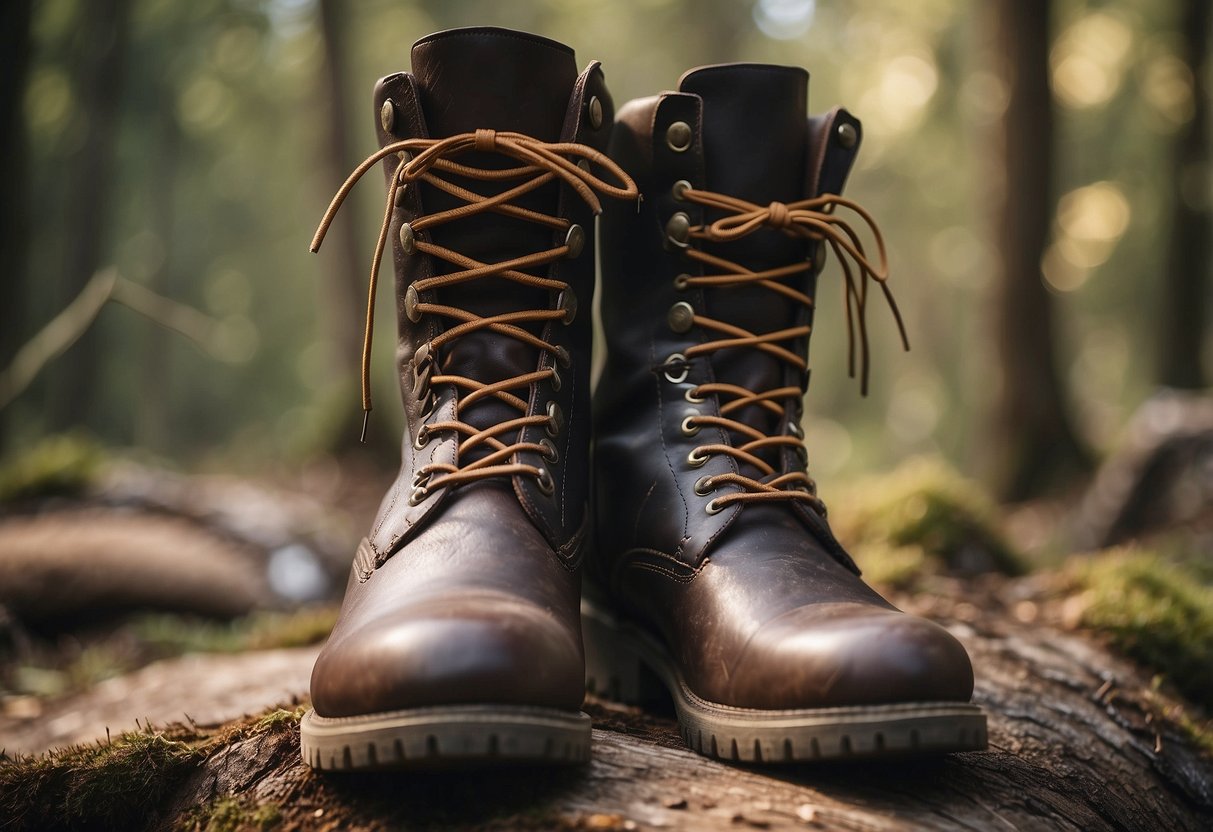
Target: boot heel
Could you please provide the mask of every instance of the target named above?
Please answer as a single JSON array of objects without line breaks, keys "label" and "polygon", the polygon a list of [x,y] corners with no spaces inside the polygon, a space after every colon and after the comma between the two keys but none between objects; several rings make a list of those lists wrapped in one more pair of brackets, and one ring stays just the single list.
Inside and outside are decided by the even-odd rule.
[{"label": "boot heel", "polygon": [[611,616],[588,600],[583,600],[581,606],[583,639],[586,663],[586,687],[589,692],[599,697],[631,705],[648,705],[668,701],[668,695],[658,679],[630,646]]}]

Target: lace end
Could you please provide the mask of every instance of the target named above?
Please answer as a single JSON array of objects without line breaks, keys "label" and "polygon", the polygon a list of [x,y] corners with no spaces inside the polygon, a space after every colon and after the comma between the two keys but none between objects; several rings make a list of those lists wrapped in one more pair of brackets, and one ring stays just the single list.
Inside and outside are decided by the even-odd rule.
[{"label": "lace end", "polygon": [[364,409],[359,442],[361,444],[365,444],[368,430],[370,411],[369,409]]}]

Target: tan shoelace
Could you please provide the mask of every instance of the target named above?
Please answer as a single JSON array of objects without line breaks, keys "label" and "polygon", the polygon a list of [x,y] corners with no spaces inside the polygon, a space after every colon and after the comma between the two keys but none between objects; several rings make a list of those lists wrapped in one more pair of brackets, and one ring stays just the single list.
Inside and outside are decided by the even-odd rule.
[{"label": "tan shoelace", "polygon": [[[866,308],[869,283],[875,280],[892,310],[905,350],[910,349],[901,315],[888,287],[887,257],[882,236],[870,213],[851,200],[831,194],[787,204],[774,202],[764,207],[727,195],[687,187],[679,189],[679,198],[727,214],[711,224],[691,227],[689,239],[719,243],[734,241],[766,226],[790,235],[828,242],[844,269],[848,339],[848,370],[855,376],[855,337],[858,330],[861,352],[861,389],[866,396],[869,373],[869,348],[866,324]],[[762,472],[758,479],[735,472],[701,478],[695,489],[705,494],[729,483],[741,489],[715,498],[707,506],[714,514],[733,503],[781,500],[803,500],[824,508],[816,496],[816,485],[806,471],[792,471],[777,475],[774,467],[756,453],[766,448],[788,447],[803,453],[803,436],[796,425],[796,435],[769,435],[729,416],[754,405],[782,417],[786,400],[804,395],[799,386],[788,386],[757,392],[733,384],[714,382],[697,386],[689,393],[697,398],[716,394],[721,402],[719,415],[688,416],[683,428],[690,434],[705,426],[716,426],[746,439],[741,445],[719,443],[700,446],[692,450],[691,461],[700,463],[712,455],[723,453]],[[813,307],[813,298],[779,281],[814,268],[811,261],[755,272],[739,264],[689,246],[683,251],[688,257],[722,273],[684,278],[685,285],[718,288],[757,284],[805,307]],[[692,324],[725,337],[688,348],[684,354],[687,360],[728,348],[754,347],[789,364],[802,374],[808,369],[805,359],[784,345],[809,334],[812,329],[806,325],[758,334],[695,312]],[[873,265],[856,231],[833,211],[840,207],[854,211],[869,228],[877,246],[879,267]],[[858,281],[851,263],[859,270]]]},{"label": "tan shoelace", "polygon": [[[566,309],[520,310],[484,317],[450,305],[418,302],[413,294],[494,277],[555,292],[568,291],[568,283],[525,273],[525,269],[539,267],[578,253],[581,246],[572,240],[551,249],[497,263],[484,263],[420,238],[422,231],[489,211],[569,233],[574,223],[515,205],[510,202],[559,178],[597,214],[602,210],[596,192],[620,199],[639,199],[635,183],[606,155],[581,143],[547,143],[519,133],[479,130],[442,139],[409,139],[387,145],[360,164],[338,190],[321,221],[310,248],[317,252],[338,210],[358,180],[385,157],[401,154],[387,193],[385,212],[370,271],[361,370],[364,439],[371,407],[370,368],[378,271],[385,248],[398,190],[421,180],[467,203],[452,209],[419,216],[409,223],[412,253],[425,254],[454,265],[458,271],[417,280],[411,285],[414,315],[438,315],[457,322],[417,350],[418,375],[425,365],[423,401],[432,385],[452,384],[465,393],[457,398],[454,418],[421,426],[417,442],[423,445],[435,432],[448,431],[457,434],[456,464],[435,463],[416,473],[414,496],[422,496],[429,490],[496,476],[531,475],[548,491],[552,483],[546,470],[514,461],[519,452],[551,453],[544,444],[515,441],[507,444],[500,437],[551,421],[547,415],[526,416],[527,400],[510,392],[549,380],[559,384],[556,368],[544,368],[490,383],[459,375],[429,375],[439,348],[459,337],[483,329],[524,342],[567,365],[567,351],[528,332],[522,325],[566,318]],[[492,396],[510,405],[523,415],[480,429],[462,420],[459,415],[479,400]],[[521,162],[521,166],[504,169],[477,168],[455,162],[452,158],[471,151],[496,153]],[[522,181],[491,197],[478,194],[439,176],[436,171],[486,182]],[[457,464],[461,454],[481,445],[491,448],[489,453],[466,465]],[[593,174],[591,165],[598,165],[623,185],[618,187]]]}]

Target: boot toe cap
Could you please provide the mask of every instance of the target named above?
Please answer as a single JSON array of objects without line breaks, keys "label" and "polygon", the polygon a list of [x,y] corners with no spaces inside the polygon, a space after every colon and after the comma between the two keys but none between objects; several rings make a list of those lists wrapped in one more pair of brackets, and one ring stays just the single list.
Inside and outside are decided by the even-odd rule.
[{"label": "boot toe cap", "polygon": [[454,599],[432,599],[365,620],[349,632],[336,631],[317,659],[311,682],[313,706],[322,717],[341,717],[417,708],[465,704],[496,704],[525,705],[576,710],[583,699],[583,657],[577,637],[544,609],[508,596],[487,595]]},{"label": "boot toe cap", "polygon": [[890,609],[883,609],[861,604],[818,604],[795,609],[764,624],[751,638],[731,673],[730,705],[766,709],[790,709],[969,700],[973,690],[973,670],[966,650],[949,632],[935,623]]}]

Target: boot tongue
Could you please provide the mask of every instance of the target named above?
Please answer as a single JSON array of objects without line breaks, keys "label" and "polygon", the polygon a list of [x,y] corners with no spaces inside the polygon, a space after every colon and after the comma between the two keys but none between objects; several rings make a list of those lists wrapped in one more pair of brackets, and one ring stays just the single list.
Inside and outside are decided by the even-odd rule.
[{"label": "boot tongue", "polygon": [[[703,103],[702,126],[706,189],[737,197],[764,207],[774,201],[789,203],[806,198],[808,73],[799,68],[752,64],[739,64],[708,67],[691,71],[680,80],[680,91],[699,95]],[[793,326],[802,309],[773,291],[759,286],[706,290],[707,315],[757,333],[767,333]],[[736,241],[703,246],[706,251],[755,271],[802,262],[809,252],[806,242],[766,227]],[[717,352],[712,360],[716,378],[759,392],[783,386],[791,365],[753,348]],[[767,412],[751,406],[739,418],[768,433],[774,430],[778,420]],[[812,294],[807,273],[782,279],[787,284]],[[709,223],[723,215],[709,211],[704,219]],[[768,461],[775,463],[778,454],[768,453]]]},{"label": "boot tongue", "polygon": [[558,140],[577,73],[574,52],[564,45],[542,37],[498,28],[468,28],[441,32],[418,41],[412,48],[412,67],[421,93],[421,102],[431,137],[439,138],[480,129],[520,132],[544,141]]},{"label": "boot tongue", "polygon": [[[556,42],[529,34],[494,28],[469,28],[438,33],[418,41],[412,49],[412,66],[429,137],[441,138],[482,129],[521,133],[542,141],[559,141],[577,74],[574,51]],[[488,213],[443,224],[427,232],[434,243],[484,263],[495,263],[550,249],[557,243],[552,229],[519,219]],[[507,336],[483,331],[462,336],[442,349],[441,371],[489,383],[536,370],[538,350]],[[494,276],[438,290],[438,302],[463,309],[483,317],[513,311],[548,308],[550,293]],[[460,412],[461,419],[482,429],[523,414],[494,398],[487,398]],[[559,190],[553,182],[516,199],[512,203],[553,217],[558,213]],[[425,212],[431,214],[467,204],[425,183],[420,185]],[[474,167],[507,168],[520,166],[518,161],[497,154],[470,152],[455,160]],[[523,178],[496,183],[441,174],[475,193],[491,195],[522,183]],[[435,257],[436,274],[460,270]],[[485,445],[464,459],[464,463],[489,451]],[[526,390],[513,390],[514,394],[526,399]],[[539,336],[541,325],[527,327]]]}]

